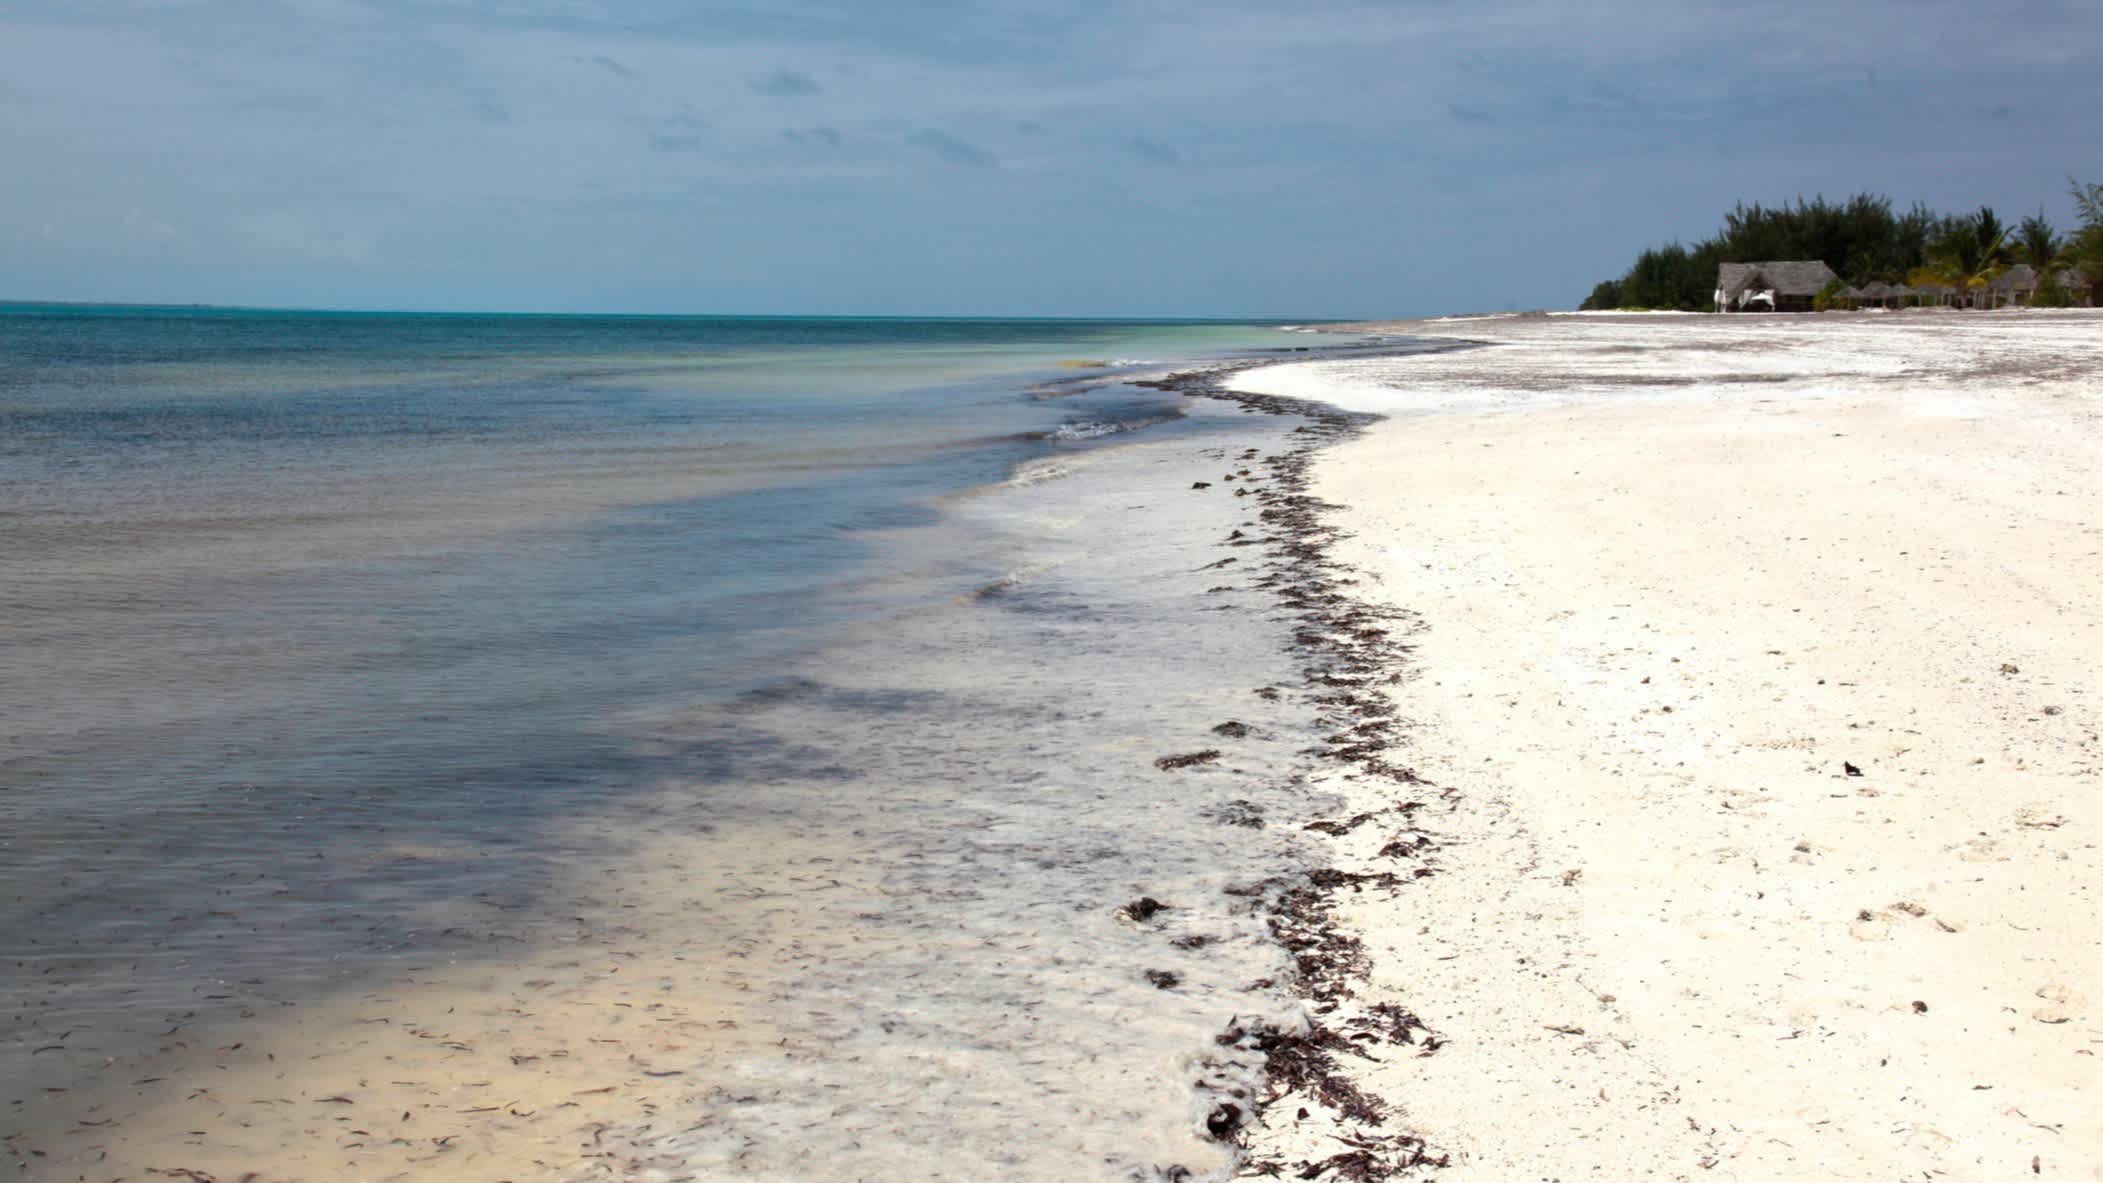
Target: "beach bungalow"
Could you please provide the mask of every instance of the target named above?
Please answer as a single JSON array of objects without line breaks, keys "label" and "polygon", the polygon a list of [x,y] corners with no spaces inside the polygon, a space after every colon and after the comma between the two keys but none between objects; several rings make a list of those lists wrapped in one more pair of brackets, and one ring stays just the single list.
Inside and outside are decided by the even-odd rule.
[{"label": "beach bungalow", "polygon": [[1715,301],[1717,311],[1812,311],[1817,293],[1839,278],[1824,262],[1814,260],[1719,264]]},{"label": "beach bungalow", "polygon": [[1860,289],[1859,301],[1862,306],[1873,305],[1880,308],[1889,308],[1893,301],[1901,296],[1901,291],[1888,282],[1876,281]]},{"label": "beach bungalow", "polygon": [[2029,304],[2034,298],[2039,278],[2034,268],[2027,264],[2015,264],[1987,283],[1984,293],[1983,306],[1989,308],[2009,307]]}]

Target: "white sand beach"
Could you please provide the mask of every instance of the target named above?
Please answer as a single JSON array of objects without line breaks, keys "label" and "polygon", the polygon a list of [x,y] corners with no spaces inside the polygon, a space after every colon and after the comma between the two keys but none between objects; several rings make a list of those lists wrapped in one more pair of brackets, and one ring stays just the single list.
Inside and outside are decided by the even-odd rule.
[{"label": "white sand beach", "polygon": [[[1365,1084],[1401,1108],[1394,1122],[1452,1157],[1443,1180],[2103,1178],[2103,492],[2103,313],[2073,312],[1770,317],[1567,315],[1417,322],[1394,331],[1468,338],[1486,347],[1438,355],[1282,365],[1241,374],[1234,385],[1388,416],[1319,460],[1313,492],[1344,506],[1338,556],[1368,576],[1357,591],[1415,616],[1414,657],[1390,695],[1405,720],[1395,758],[1451,794],[1414,819],[1439,842],[1435,876],[1350,898],[1342,918],[1374,954],[1366,1000],[1404,1004],[1444,1042],[1435,1054],[1358,1064]],[[1257,1145],[1293,1147],[1294,1107],[1274,1106]],[[1392,803],[1393,785],[1359,787],[1366,810]]]}]

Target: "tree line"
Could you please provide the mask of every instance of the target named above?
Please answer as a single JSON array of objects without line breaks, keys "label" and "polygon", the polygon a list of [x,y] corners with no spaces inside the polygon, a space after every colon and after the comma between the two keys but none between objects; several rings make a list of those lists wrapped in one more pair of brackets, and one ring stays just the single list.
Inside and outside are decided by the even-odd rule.
[{"label": "tree line", "polygon": [[2081,226],[2064,235],[2040,212],[2010,225],[1988,206],[1971,213],[1945,215],[1918,203],[1900,213],[1887,197],[1865,193],[1838,203],[1819,198],[1776,207],[1741,203],[1726,216],[1720,233],[1689,246],[1676,242],[1644,250],[1624,275],[1599,283],[1580,307],[1586,310],[1637,309],[1708,310],[1712,307],[1719,263],[1821,259],[1849,285],[1934,283],[1968,294],[1980,290],[2013,264],[2029,264],[2041,277],[2033,304],[2062,307],[2079,296],[2066,283],[2103,281],[2103,183],[2070,182]]}]

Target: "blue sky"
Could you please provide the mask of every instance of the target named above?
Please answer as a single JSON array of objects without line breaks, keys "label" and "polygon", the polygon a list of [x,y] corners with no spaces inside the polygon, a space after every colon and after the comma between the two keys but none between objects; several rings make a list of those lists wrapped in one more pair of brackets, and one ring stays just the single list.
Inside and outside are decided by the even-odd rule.
[{"label": "blue sky", "polygon": [[390,308],[912,314],[1363,316],[1572,305],[1648,243],[1708,234],[1733,202],[1872,190],[1954,211],[1991,203],[2011,219],[2039,208],[2068,223],[2067,174],[2103,181],[2103,123],[2093,116],[2103,24],[2095,3],[1860,0],[1807,4],[1421,0],[924,2],[593,0],[5,0],[0,18],[0,297]]}]

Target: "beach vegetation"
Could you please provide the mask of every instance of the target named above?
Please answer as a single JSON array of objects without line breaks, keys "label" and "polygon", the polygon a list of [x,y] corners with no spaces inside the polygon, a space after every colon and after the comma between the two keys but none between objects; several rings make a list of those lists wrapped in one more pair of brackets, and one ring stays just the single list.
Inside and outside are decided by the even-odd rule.
[{"label": "beach vegetation", "polygon": [[2074,181],[2070,178],[2069,183],[2081,227],[2072,234],[2064,251],[2067,263],[2079,272],[2092,294],[2099,285],[2103,285],[2103,183]]},{"label": "beach vegetation", "polygon": [[1937,285],[1956,289],[1966,304],[1976,303],[1993,279],[2006,269],[2008,229],[1991,208],[1983,208],[1975,213],[1946,219],[1927,251],[1925,260],[1908,277],[1914,286]]},{"label": "beach vegetation", "polygon": [[[2103,184],[2071,182],[2082,230],[2063,236],[2040,212],[2011,228],[1991,207],[1945,216],[1921,202],[1900,209],[1888,197],[1866,193],[1838,201],[1821,196],[1773,206],[1742,202],[1725,214],[1718,233],[1690,244],[1675,241],[1645,248],[1623,275],[1597,283],[1580,307],[1592,310],[1652,308],[1704,311],[1715,307],[1720,264],[1822,261],[1841,281],[1798,307],[1848,307],[1859,301],[1839,294],[1850,289],[1892,289],[1879,302],[1950,301],[1972,305],[2051,300],[2085,301],[2089,290],[2063,271],[2071,265],[2085,276],[2103,276]],[[2034,284],[2021,270],[1997,286],[1994,281],[2018,263],[2035,272]]]},{"label": "beach vegetation", "polygon": [[2073,296],[2062,277],[2062,271],[2070,261],[2070,241],[2055,229],[2040,208],[2039,213],[2024,218],[2017,228],[2009,252],[2014,261],[2031,269],[2037,279],[2029,303],[2037,307],[2066,307],[2073,303]]},{"label": "beach vegetation", "polygon": [[2018,226],[2010,248],[2010,254],[2014,262],[2026,264],[2043,273],[2062,265],[2067,242],[2056,230],[2040,209],[2039,213],[2024,218]]},{"label": "beach vegetation", "polygon": [[[1626,308],[1635,305],[1697,311],[1713,308],[1718,264],[1730,261],[1813,259],[1825,261],[1839,274],[1857,282],[1898,280],[1923,263],[1927,247],[1943,221],[1923,205],[1897,212],[1887,197],[1864,193],[1840,202],[1818,197],[1778,206],[1741,203],[1725,215],[1721,231],[1690,246],[1676,242],[1644,250],[1625,276],[1598,286],[1586,306]],[[1602,301],[1611,295],[1619,301],[1609,306]]]},{"label": "beach vegetation", "polygon": [[1617,310],[1622,308],[1622,287],[1619,279],[1608,279],[1600,282],[1580,305],[1580,311],[1594,311]]},{"label": "beach vegetation", "polygon": [[2036,307],[2063,308],[2075,304],[2074,295],[2062,278],[2063,273],[2057,269],[2042,272],[2029,304]]},{"label": "beach vegetation", "polygon": [[1717,255],[1712,245],[1706,243],[1690,248],[1676,242],[1644,250],[1628,272],[1618,282],[1618,309],[1686,309],[1706,307],[1711,300]]}]

